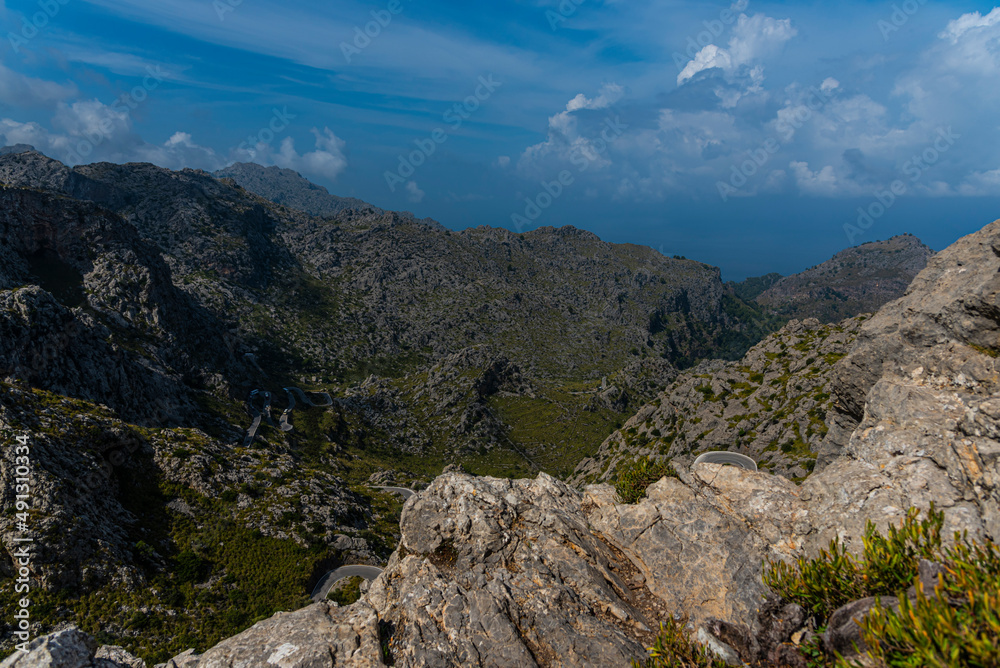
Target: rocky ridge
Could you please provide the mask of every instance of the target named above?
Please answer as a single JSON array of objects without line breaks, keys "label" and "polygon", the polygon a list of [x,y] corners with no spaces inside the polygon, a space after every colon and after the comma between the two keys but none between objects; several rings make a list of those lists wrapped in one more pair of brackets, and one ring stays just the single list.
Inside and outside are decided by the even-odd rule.
[{"label": "rocky ridge", "polygon": [[243,188],[277,204],[302,211],[319,217],[331,217],[349,208],[379,214],[384,211],[359,199],[335,196],[322,187],[312,183],[295,171],[274,166],[266,167],[253,163],[235,163],[214,173],[215,178],[230,179]]}]

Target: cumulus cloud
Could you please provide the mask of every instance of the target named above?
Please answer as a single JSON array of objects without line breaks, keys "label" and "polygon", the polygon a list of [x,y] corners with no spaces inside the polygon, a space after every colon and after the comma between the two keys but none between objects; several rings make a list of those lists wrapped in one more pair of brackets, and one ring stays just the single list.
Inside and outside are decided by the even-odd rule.
[{"label": "cumulus cloud", "polygon": [[609,107],[619,101],[624,96],[624,89],[619,85],[612,83],[603,86],[598,96],[594,100],[589,99],[581,92],[567,104],[565,113],[569,113],[582,109],[604,109]]},{"label": "cumulus cloud", "polygon": [[[586,169],[599,168],[610,164],[607,154],[609,143],[608,138],[616,139],[621,134],[620,128],[614,127],[612,134],[607,132],[608,117],[590,115],[585,118],[581,112],[607,110],[623,98],[625,92],[623,87],[614,83],[603,84],[596,98],[591,99],[580,93],[568,102],[565,109],[548,119],[548,133],[545,141],[525,149],[518,162],[518,172],[523,176],[533,177],[543,175],[559,166],[571,161],[587,165]],[[581,131],[580,126],[582,117],[587,126],[586,131]]]},{"label": "cumulus cloud", "polygon": [[938,36],[955,44],[969,33],[984,28],[989,28],[1000,23],[1000,7],[993,9],[990,13],[985,16],[981,15],[979,11],[963,15],[957,19],[949,22],[944,31]]},{"label": "cumulus cloud", "polygon": [[321,177],[333,181],[343,173],[349,163],[345,154],[346,142],[335,135],[333,131],[326,127],[321,132],[317,127],[310,130],[315,138],[315,150],[301,154],[295,149],[295,140],[291,137],[284,137],[277,150],[270,144],[261,142],[250,148],[241,148],[236,151],[236,159],[253,161],[266,166],[273,165],[294,170],[309,175]]},{"label": "cumulus cloud", "polygon": [[971,196],[1000,196],[1000,168],[987,171],[980,171],[974,172],[968,176],[966,180],[958,187],[957,192],[962,195]]},{"label": "cumulus cloud", "polygon": [[833,197],[844,194],[844,185],[838,177],[832,165],[826,165],[818,171],[812,171],[807,162],[792,161],[789,165],[793,173],[796,185],[801,193],[807,195]]},{"label": "cumulus cloud", "polygon": [[314,150],[299,154],[292,137],[285,137],[277,148],[262,143],[252,148],[238,148],[222,153],[198,143],[190,133],[176,130],[163,144],[148,143],[134,130],[132,113],[142,103],[136,98],[121,97],[109,105],[95,99],[67,101],[76,94],[75,89],[44,81],[21,76],[0,65],[0,96],[15,95],[35,101],[52,103],[52,115],[48,126],[35,122],[22,122],[9,118],[0,119],[0,145],[21,143],[30,144],[45,153],[70,165],[104,160],[112,162],[147,162],[174,169],[188,167],[216,170],[236,160],[251,160],[266,165],[276,165],[333,181],[347,168],[346,143],[329,128],[313,128]]},{"label": "cumulus cloud", "polygon": [[418,203],[422,202],[425,196],[425,192],[421,189],[415,181],[409,181],[406,185],[407,197],[410,202],[414,203]]},{"label": "cumulus cloud", "polygon": [[[797,33],[789,19],[777,19],[761,14],[751,16],[740,14],[728,43],[728,49],[722,48],[715,44],[709,44],[702,48],[677,76],[677,86],[682,85],[696,76],[700,72],[715,68],[719,68],[729,75],[734,75],[744,68],[777,54]],[[759,80],[762,76],[762,69],[758,68],[755,78]]]}]

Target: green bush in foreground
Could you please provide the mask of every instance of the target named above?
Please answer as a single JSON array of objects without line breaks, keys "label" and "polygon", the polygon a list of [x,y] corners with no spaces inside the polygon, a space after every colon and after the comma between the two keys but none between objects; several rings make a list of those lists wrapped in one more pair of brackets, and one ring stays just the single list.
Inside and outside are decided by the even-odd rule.
[{"label": "green bush in foreground", "polygon": [[705,647],[691,640],[685,628],[685,621],[669,618],[665,624],[661,624],[654,646],[649,649],[651,656],[644,662],[632,661],[632,668],[727,668],[727,663],[716,657]]},{"label": "green bush in foreground", "polygon": [[963,540],[945,552],[942,561],[947,566],[947,573],[936,589],[937,597],[925,592],[912,602],[903,597],[898,611],[887,610],[879,606],[862,622],[862,630],[871,655],[885,666],[915,668],[939,668],[957,666],[967,666],[980,668],[1000,666],[1000,548],[991,541],[979,546]]},{"label": "green bush in foreground", "polygon": [[[862,631],[875,665],[903,668],[969,666],[1000,666],[1000,550],[992,541],[981,545],[968,541],[967,536],[955,533],[953,547],[942,548],[941,531],[945,516],[931,507],[925,519],[919,519],[917,509],[910,509],[899,528],[890,527],[888,536],[881,535],[870,522],[866,525],[862,555],[857,559],[836,539],[814,560],[801,559],[793,566],[771,562],[764,575],[764,582],[785,600],[797,603],[812,613],[817,627],[822,627],[837,608],[849,602],[870,596],[897,596],[901,603],[897,612],[877,605],[862,623]],[[935,594],[923,591],[917,577],[920,558],[932,560],[946,567]],[[845,668],[858,665],[839,657],[825,657],[825,664],[812,655],[810,665],[837,665]],[[904,592],[916,581],[919,594],[914,601],[908,600]]]},{"label": "green bush in foreground", "polygon": [[635,503],[645,497],[647,487],[656,482],[665,476],[677,477],[677,473],[669,463],[646,457],[629,462],[624,462],[620,465],[616,490],[618,500],[622,503]]},{"label": "green bush in foreground", "polygon": [[781,562],[772,562],[764,575],[764,582],[786,600],[796,603],[808,610],[823,624],[837,608],[849,602],[870,596],[898,595],[914,583],[920,558],[935,560],[941,551],[941,529],[943,525],[943,513],[936,513],[932,506],[926,519],[919,521],[917,509],[909,510],[900,528],[890,527],[888,537],[881,535],[870,520],[866,525],[862,555],[859,559],[850,554],[837,538],[831,541],[829,550],[822,550],[818,558],[810,560],[800,559],[793,567]]}]

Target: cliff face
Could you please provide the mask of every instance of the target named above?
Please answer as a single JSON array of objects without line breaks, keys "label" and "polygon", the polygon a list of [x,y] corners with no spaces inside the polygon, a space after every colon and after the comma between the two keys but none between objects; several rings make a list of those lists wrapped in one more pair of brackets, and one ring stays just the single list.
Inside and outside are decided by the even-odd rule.
[{"label": "cliff face", "polygon": [[[408,501],[402,513],[400,546],[359,603],[334,609],[324,602],[264,622],[198,656],[187,654],[178,666],[263,666],[279,653],[287,666],[326,665],[484,666],[617,665],[641,656],[658,619],[667,614],[687,614],[699,628],[719,628],[712,618],[742,626],[751,638],[768,627],[761,574],[765,561],[814,555],[836,535],[857,552],[868,519],[882,529],[899,521],[910,505],[925,510],[933,503],[944,512],[946,536],[959,529],[976,540],[999,537],[998,495],[1000,450],[997,344],[1000,339],[1000,220],[937,255],[905,295],[863,324],[850,354],[835,365],[837,405],[825,446],[825,465],[799,485],[769,473],[675,460],[679,478],[665,478],[648,488],[648,497],[633,505],[618,504],[609,485],[592,485],[579,492],[549,477],[514,481],[448,474]],[[750,645],[740,648],[744,661],[763,658]]]}]

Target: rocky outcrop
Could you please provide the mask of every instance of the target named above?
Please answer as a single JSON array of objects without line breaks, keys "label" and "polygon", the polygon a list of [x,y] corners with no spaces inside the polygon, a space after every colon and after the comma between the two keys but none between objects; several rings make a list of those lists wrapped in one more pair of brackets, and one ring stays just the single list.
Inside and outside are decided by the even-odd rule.
[{"label": "rocky outcrop", "polygon": [[339,608],[326,602],[319,602],[293,613],[280,614],[257,624],[247,631],[223,642],[201,655],[187,653],[170,661],[166,668],[267,668],[274,665],[283,668],[314,666],[350,666],[354,668],[364,668],[384,665],[379,620],[374,610],[363,602],[347,608]]},{"label": "rocky outcrop", "polygon": [[146,668],[145,662],[130,654],[119,647],[107,646],[98,647],[96,642],[87,634],[74,627],[70,627],[37,639],[28,644],[25,651],[18,650],[0,664],[0,668]]},{"label": "rocky outcrop", "polygon": [[[332,638],[345,639],[356,653],[322,665],[364,665],[385,659],[399,666],[563,666],[626,665],[629,660],[643,657],[659,621],[671,614],[688,616],[703,638],[747,661],[772,659],[804,619],[762,604],[768,592],[760,579],[768,559],[790,559],[815,553],[836,534],[857,550],[868,518],[884,527],[896,519],[892,503],[926,505],[937,490],[926,490],[927,479],[877,481],[893,490],[872,489],[874,471],[858,483],[860,471],[846,464],[811,477],[800,487],[774,475],[709,464],[680,469],[680,479],[665,478],[650,487],[647,498],[634,505],[617,504],[612,488],[598,484],[580,492],[542,473],[536,480],[502,480],[447,473],[407,503],[401,520],[401,546],[358,604],[347,609],[354,617],[330,630],[325,603],[277,618],[206,652],[205,657],[230,656],[222,647],[255,647],[262,658],[280,644],[286,632],[277,630],[278,621],[324,636],[320,648]],[[976,516],[954,506],[946,509],[945,531],[968,529],[973,538],[984,534]],[[362,649],[374,633],[376,621],[384,655]],[[204,658],[189,668],[266,664],[229,661],[206,663]],[[289,666],[312,665],[290,661]]]},{"label": "rocky outcrop", "polygon": [[987,532],[996,539],[1000,534],[997,463],[1000,456],[997,423],[1000,407],[995,397],[1000,385],[1000,220],[960,240],[934,257],[901,299],[887,305],[861,328],[856,346],[836,367],[834,389],[837,398],[828,436],[822,446],[819,467],[832,466],[845,457],[885,469],[895,466],[922,467],[954,491],[949,497],[961,499],[975,515],[982,517]]}]

